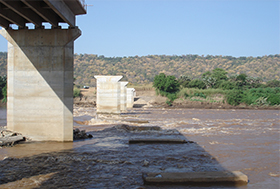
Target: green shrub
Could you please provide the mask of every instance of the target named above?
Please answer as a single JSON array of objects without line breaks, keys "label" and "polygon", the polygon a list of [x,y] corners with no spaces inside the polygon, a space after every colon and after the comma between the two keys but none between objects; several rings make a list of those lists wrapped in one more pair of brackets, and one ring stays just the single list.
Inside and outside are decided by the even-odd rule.
[{"label": "green shrub", "polygon": [[[5,96],[3,92],[3,90],[7,85],[7,77],[5,76],[0,76],[0,99],[1,99]],[[7,91],[7,88],[4,90]]]},{"label": "green shrub", "polygon": [[76,87],[74,87],[73,92],[73,97],[76,98],[74,97],[79,97],[81,95],[80,91],[81,90]]},{"label": "green shrub", "polygon": [[3,97],[2,102],[5,103],[7,102],[7,85],[2,89],[2,93]]},{"label": "green shrub", "polygon": [[231,90],[227,93],[226,98],[226,100],[228,104],[233,105],[235,106],[240,104],[242,101],[244,95],[242,90]]},{"label": "green shrub", "polygon": [[178,83],[183,87],[187,87],[189,83],[192,79],[188,76],[187,75],[183,75],[179,77],[181,78],[178,79]]},{"label": "green shrub", "polygon": [[206,99],[206,96],[201,92],[199,93],[194,93],[194,96],[201,97]]},{"label": "green shrub", "polygon": [[156,89],[157,94],[160,94],[161,96],[165,96],[170,100],[166,101],[167,104],[172,105],[172,103],[177,97],[177,93],[179,90],[180,85],[179,84],[175,76],[167,76],[163,73],[159,73],[161,74],[155,76],[153,84],[153,88],[154,86]]},{"label": "green shrub", "polygon": [[267,102],[268,101],[270,105],[279,105],[280,103],[280,94],[279,93],[277,94],[273,94],[269,95],[269,97],[267,98]]},{"label": "green shrub", "polygon": [[167,76],[163,73],[159,73],[161,74],[155,76],[153,84],[153,88],[154,87],[158,90],[162,92],[173,93],[175,93],[179,91],[179,86],[180,86],[175,76]]},{"label": "green shrub", "polygon": [[184,97],[185,99],[189,97],[189,94],[188,93],[184,93]]},{"label": "green shrub", "polygon": [[229,81],[222,81],[220,85],[219,84],[219,88],[223,89],[224,90],[231,90],[235,88],[236,88],[236,86],[233,82]]},{"label": "green shrub", "polygon": [[198,79],[193,79],[195,80],[190,81],[188,85],[189,88],[195,88],[202,89],[206,89],[206,85],[205,84],[202,80]]},{"label": "green shrub", "polygon": [[[275,105],[280,104],[280,92],[279,88],[255,88],[247,90],[246,89],[243,101],[248,105],[254,104],[259,105],[266,104]],[[265,102],[264,100],[265,98]]]},{"label": "green shrub", "polygon": [[280,87],[280,80],[270,80],[272,81],[268,81],[266,84],[267,87],[272,87],[272,88],[276,87]]}]

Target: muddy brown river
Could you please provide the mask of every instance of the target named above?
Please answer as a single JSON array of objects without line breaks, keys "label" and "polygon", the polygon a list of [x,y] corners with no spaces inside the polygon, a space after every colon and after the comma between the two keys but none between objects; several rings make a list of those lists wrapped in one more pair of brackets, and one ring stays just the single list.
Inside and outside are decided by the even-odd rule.
[{"label": "muddy brown river", "polygon": [[[145,188],[169,188],[243,188],[254,188],[279,189],[279,164],[280,114],[279,110],[237,110],[173,109],[136,108],[118,116],[96,116],[94,108],[84,108],[74,107],[74,127],[86,130],[93,135],[92,139],[74,141],[73,143],[46,142],[30,142],[19,144],[13,147],[0,148],[0,188],[127,188],[137,189]],[[157,186],[143,184],[142,173],[149,172],[186,172],[209,171],[225,171],[223,170],[240,171],[249,176],[249,183],[243,186],[207,185],[200,186],[188,185],[163,185]],[[181,144],[129,144],[128,140],[134,137],[162,137],[183,138],[192,142]],[[162,130],[153,130],[146,131],[132,130],[126,125],[135,126],[160,126]],[[0,112],[0,127],[6,126],[6,110],[2,108]]]}]

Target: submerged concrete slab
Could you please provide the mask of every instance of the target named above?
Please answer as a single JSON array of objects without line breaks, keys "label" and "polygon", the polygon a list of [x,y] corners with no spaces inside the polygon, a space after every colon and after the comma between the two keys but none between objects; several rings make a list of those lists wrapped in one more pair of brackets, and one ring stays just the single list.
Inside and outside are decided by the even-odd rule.
[{"label": "submerged concrete slab", "polygon": [[187,143],[193,143],[192,141],[188,141],[184,139],[178,138],[162,137],[152,138],[148,138],[144,137],[146,138],[130,138],[129,141],[130,144],[143,143],[165,143],[170,144]]},{"label": "submerged concrete slab", "polygon": [[134,103],[135,89],[133,88],[127,88],[127,108],[129,109],[133,108]]},{"label": "submerged concrete slab", "polygon": [[205,183],[213,183],[220,184],[224,183],[241,184],[247,184],[248,182],[248,178],[246,175],[239,171],[232,171],[234,172],[227,171],[223,171],[221,172],[173,172],[151,173],[144,173],[142,176],[145,183],[148,184],[170,183],[178,184],[179,183],[187,183],[191,184],[200,183],[200,184]]},{"label": "submerged concrete slab", "polygon": [[7,105],[7,129],[20,133],[34,140],[73,141],[73,46],[74,40],[80,36],[81,32],[78,28],[66,29],[50,29],[46,30],[41,28],[30,30],[26,29],[14,30],[1,30],[1,34],[8,40],[8,59],[7,72],[8,76]]},{"label": "submerged concrete slab", "polygon": [[121,112],[126,112],[127,110],[127,86],[128,82],[119,82],[120,84],[120,88],[121,92],[120,97],[120,108]]},{"label": "submerged concrete slab", "polygon": [[100,114],[120,114],[121,112],[121,102],[120,104],[121,98],[120,99],[121,93],[121,85],[119,84],[119,80],[124,76],[105,76],[99,75],[97,76],[93,76],[96,78],[97,82],[97,98],[96,102],[97,106],[97,113]]}]

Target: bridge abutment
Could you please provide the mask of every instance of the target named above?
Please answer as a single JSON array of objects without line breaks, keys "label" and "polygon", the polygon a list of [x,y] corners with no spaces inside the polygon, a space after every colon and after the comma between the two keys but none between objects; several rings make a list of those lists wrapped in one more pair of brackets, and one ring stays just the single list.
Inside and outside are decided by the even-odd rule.
[{"label": "bridge abutment", "polygon": [[8,61],[7,72],[8,76],[7,129],[18,132],[33,139],[42,141],[46,140],[61,141],[73,141],[73,48],[74,40],[81,36],[81,31],[76,27],[68,29],[47,29],[39,28],[32,30],[25,29],[13,30],[1,30],[1,34],[8,40]]}]

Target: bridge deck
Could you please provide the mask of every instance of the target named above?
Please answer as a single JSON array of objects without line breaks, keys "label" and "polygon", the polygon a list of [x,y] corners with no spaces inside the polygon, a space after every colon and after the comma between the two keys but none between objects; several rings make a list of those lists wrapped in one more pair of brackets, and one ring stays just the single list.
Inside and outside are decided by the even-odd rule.
[{"label": "bridge deck", "polygon": [[0,26],[5,28],[9,28],[10,24],[15,24],[19,26],[19,28],[24,28],[26,23],[33,23],[37,27],[41,27],[43,22],[48,22],[54,27],[58,27],[58,23],[67,23],[71,27],[75,27],[75,16],[77,15],[86,14],[85,4],[85,0],[35,0],[37,1],[31,0],[0,0]]}]

